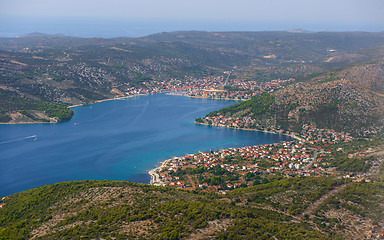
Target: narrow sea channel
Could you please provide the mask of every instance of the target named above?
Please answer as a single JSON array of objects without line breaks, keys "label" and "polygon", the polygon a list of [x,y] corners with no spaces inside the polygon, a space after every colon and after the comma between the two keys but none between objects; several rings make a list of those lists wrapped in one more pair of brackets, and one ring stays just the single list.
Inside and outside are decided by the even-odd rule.
[{"label": "narrow sea channel", "polygon": [[0,125],[0,197],[36,187],[63,181],[91,179],[102,180],[124,180],[149,184],[150,178],[147,171],[157,166],[161,161],[176,156],[182,156],[186,154],[232,147],[240,147],[250,145],[264,144],[290,140],[288,136],[197,125],[193,124],[194,119],[205,116],[209,112],[236,103],[233,101],[200,99],[160,94],[155,95],[138,96],[121,100],[107,101],[92,105],[82,106],[74,108],[75,114],[72,120],[57,124],[34,124]]}]

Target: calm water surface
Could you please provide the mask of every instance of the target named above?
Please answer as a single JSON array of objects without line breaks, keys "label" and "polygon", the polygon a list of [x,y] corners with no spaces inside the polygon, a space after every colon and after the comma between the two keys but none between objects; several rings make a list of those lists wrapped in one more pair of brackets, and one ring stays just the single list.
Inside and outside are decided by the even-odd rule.
[{"label": "calm water surface", "polygon": [[0,196],[6,195],[36,187],[63,181],[91,179],[125,180],[144,183],[149,183],[150,179],[147,171],[155,167],[162,161],[169,158],[199,151],[217,150],[223,148],[272,143],[291,139],[286,136],[197,125],[193,124],[193,120],[210,112],[232,104],[232,101],[197,99],[178,96],[170,96],[162,94],[157,95],[139,96],[122,100],[109,101],[87,106],[73,108],[75,114],[72,120],[57,124],[36,124],[0,125]]}]

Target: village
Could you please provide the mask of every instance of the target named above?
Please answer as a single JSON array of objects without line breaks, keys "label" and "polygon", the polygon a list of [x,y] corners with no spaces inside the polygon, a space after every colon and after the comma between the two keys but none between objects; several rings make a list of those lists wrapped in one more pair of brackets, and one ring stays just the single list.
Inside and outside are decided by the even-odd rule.
[{"label": "village", "polygon": [[[294,177],[299,176],[310,177],[337,176],[341,174],[329,166],[328,157],[332,152],[323,148],[336,143],[353,141],[353,138],[349,134],[342,132],[341,133],[326,129],[318,129],[313,126],[307,125],[303,125],[299,140],[269,144],[225,149],[207,152],[201,152],[171,159],[164,161],[160,167],[151,171],[152,180],[152,184],[192,190],[199,189],[205,191],[213,191],[223,195],[236,188],[255,185],[286,177]],[[346,177],[352,177],[348,175]]]},{"label": "village", "polygon": [[225,81],[224,76],[212,76],[201,79],[193,78],[183,81],[176,79],[171,79],[168,81],[152,81],[151,83],[143,82],[146,87],[138,88],[133,87],[127,88],[125,92],[118,91],[116,97],[118,98],[143,94],[168,93],[191,97],[214,99],[241,100],[243,101],[267,91],[273,91],[283,87],[283,86],[296,80],[292,78],[286,80],[280,79],[276,79],[269,82],[246,81],[234,80]]}]

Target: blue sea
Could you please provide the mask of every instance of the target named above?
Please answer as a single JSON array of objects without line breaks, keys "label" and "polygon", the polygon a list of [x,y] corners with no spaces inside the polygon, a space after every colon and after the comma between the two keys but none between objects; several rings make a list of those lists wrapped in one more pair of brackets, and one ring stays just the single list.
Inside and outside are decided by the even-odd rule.
[{"label": "blue sea", "polygon": [[333,22],[329,23],[324,23],[305,21],[275,21],[267,20],[261,21],[229,20],[194,20],[172,19],[122,18],[68,17],[59,17],[15,16],[0,15],[0,37],[14,37],[34,32],[50,34],[63,34],[69,36],[81,37],[85,38],[92,37],[112,38],[117,37],[138,37],[161,32],[184,31],[196,30],[197,31],[285,31],[291,29],[303,29],[311,31],[382,31],[382,25],[378,24],[360,24],[351,23],[348,25]]},{"label": "blue sea", "polygon": [[104,180],[124,180],[149,184],[150,178],[147,171],[158,166],[161,161],[177,156],[182,156],[200,151],[207,151],[225,148],[278,142],[291,139],[287,136],[198,125],[193,123],[194,119],[204,116],[210,112],[235,103],[234,101],[199,99],[180,96],[171,96],[163,94],[155,94],[105,102],[73,108],[75,115],[70,121],[54,124],[32,124],[0,125],[0,197],[32,188],[63,181],[91,179]]}]

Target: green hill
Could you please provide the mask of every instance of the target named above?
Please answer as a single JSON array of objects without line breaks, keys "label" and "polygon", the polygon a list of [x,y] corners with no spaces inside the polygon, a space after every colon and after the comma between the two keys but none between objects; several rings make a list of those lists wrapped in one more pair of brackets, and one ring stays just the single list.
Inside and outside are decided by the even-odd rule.
[{"label": "green hill", "polygon": [[[226,195],[218,195],[213,193],[191,192],[169,188],[123,182],[96,181],[66,182],[42,187],[15,194],[2,201],[5,205],[0,209],[0,239],[24,239],[28,238],[49,239],[128,239],[179,239],[183,238],[204,239],[211,237],[222,239],[354,239],[356,231],[361,233],[366,223],[375,224],[382,224],[383,219],[377,212],[384,210],[377,204],[382,200],[384,185],[380,183],[353,183],[331,178],[295,178],[281,180],[266,184],[236,190]],[[364,220],[354,223],[348,222],[350,218]],[[345,211],[342,217],[336,214]]]},{"label": "green hill", "polygon": [[221,115],[239,118],[244,118],[249,117],[255,120],[255,124],[250,128],[267,127],[275,127],[287,130],[299,132],[303,124],[310,124],[325,129],[333,129],[340,132],[345,131],[357,136],[383,135],[384,131],[384,96],[381,94],[383,81],[381,73],[382,63],[370,64],[349,68],[339,71],[323,74],[308,81],[294,84],[273,92],[265,93],[247,101],[233,105],[211,113],[207,115],[209,117]]}]

